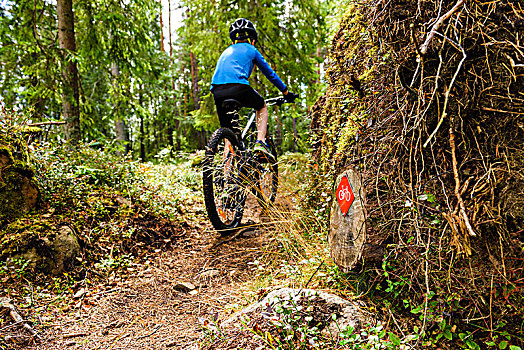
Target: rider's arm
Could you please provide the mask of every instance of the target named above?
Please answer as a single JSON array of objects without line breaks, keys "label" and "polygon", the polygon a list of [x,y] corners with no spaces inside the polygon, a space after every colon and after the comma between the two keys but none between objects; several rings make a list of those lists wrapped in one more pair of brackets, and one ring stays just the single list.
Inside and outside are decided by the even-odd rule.
[{"label": "rider's arm", "polygon": [[255,63],[270,82],[274,84],[279,90],[285,94],[287,94],[287,88],[280,78],[273,70],[268,64],[264,58],[257,49],[255,55],[255,60],[254,58]]}]

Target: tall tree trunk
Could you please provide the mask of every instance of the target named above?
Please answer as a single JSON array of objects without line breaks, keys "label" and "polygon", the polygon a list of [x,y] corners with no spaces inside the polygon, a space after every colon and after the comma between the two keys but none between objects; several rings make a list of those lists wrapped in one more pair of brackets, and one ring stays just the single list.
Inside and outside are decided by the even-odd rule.
[{"label": "tall tree trunk", "polygon": [[192,85],[194,104],[195,110],[199,109],[199,97],[198,76],[198,68],[196,58],[193,52],[190,52],[191,75],[192,77]]},{"label": "tall tree trunk", "polygon": [[64,81],[62,99],[63,97],[63,116],[66,123],[64,130],[66,139],[73,144],[77,144],[81,139],[81,129],[80,120],[79,97],[78,70],[75,61],[70,57],[69,52],[75,52],[76,48],[74,26],[74,17],[72,5],[72,0],[57,0],[58,35],[59,41],[59,46],[62,51],[63,58],[62,75]]},{"label": "tall tree trunk", "polygon": [[140,113],[140,157],[142,161],[145,161],[146,159],[145,140],[144,122],[144,118],[142,113]]},{"label": "tall tree trunk", "polygon": [[[321,73],[322,62],[319,62],[317,65],[317,74],[318,78],[315,81],[315,83],[319,83],[322,71]],[[316,54],[318,58],[322,58],[321,51],[320,47],[317,47]]]},{"label": "tall tree trunk", "polygon": [[201,149],[205,149],[206,143],[206,131],[204,130],[199,130],[198,133],[198,148]]},{"label": "tall tree trunk", "polygon": [[143,119],[144,121],[144,147],[145,149],[144,154],[147,158],[147,156],[151,151],[152,145],[150,139],[151,141],[151,129],[152,127],[150,119]]},{"label": "tall tree trunk", "polygon": [[[155,119],[155,120],[151,126],[153,127],[152,133],[154,141],[155,156],[159,151],[159,131],[158,119]],[[158,106],[155,105],[154,112],[154,116],[158,115]]]},{"label": "tall tree trunk", "polygon": [[168,20],[169,40],[169,44],[170,48],[169,55],[171,59],[173,54],[172,35],[172,30],[171,11],[171,0],[168,0],[168,11],[169,15]]},{"label": "tall tree trunk", "polygon": [[[172,150],[180,151],[180,145],[178,141],[179,123],[177,109],[177,101],[175,91],[175,81],[172,75],[171,79],[173,98],[173,104],[174,112],[173,114],[175,118],[173,120],[169,120],[169,128],[172,129],[168,131],[170,136],[170,145],[172,146]],[[170,54],[170,58],[171,66],[173,66],[173,56],[172,33],[171,8],[171,0],[168,0],[169,23],[169,36]],[[174,139],[177,139],[176,145],[176,149]]]},{"label": "tall tree trunk", "polygon": [[159,0],[160,6],[160,22],[161,36],[161,40],[160,45],[162,53],[163,52],[165,52],[164,43],[163,25],[163,17],[162,10],[163,12],[162,6],[162,2],[163,1]]},{"label": "tall tree trunk", "polygon": [[187,118],[187,103],[188,103],[187,101],[188,99],[186,94],[184,94],[184,120],[188,119]]},{"label": "tall tree trunk", "polygon": [[[126,131],[126,127],[125,122],[122,117],[120,111],[120,107],[119,102],[117,96],[119,96],[118,78],[119,74],[118,62],[111,62],[111,71],[113,82],[113,87],[114,91],[115,101],[113,105],[113,111],[115,118],[114,124],[115,126],[116,141],[119,146],[117,153],[120,157],[127,153],[128,149],[128,139]],[[123,152],[119,149],[124,149],[124,152]]]}]

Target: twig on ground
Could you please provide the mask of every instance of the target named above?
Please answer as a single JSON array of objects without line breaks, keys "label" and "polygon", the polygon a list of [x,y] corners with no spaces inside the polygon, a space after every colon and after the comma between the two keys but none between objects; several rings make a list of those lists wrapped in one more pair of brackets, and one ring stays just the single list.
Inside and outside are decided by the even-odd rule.
[{"label": "twig on ground", "polygon": [[157,332],[163,325],[164,324],[159,324],[154,330],[146,334],[140,336],[134,339],[137,340],[142,339],[150,336]]},{"label": "twig on ground", "polygon": [[13,305],[11,299],[7,298],[1,298],[0,301],[0,310],[5,309],[9,310],[9,313],[11,317],[16,323],[20,324],[24,325],[23,326],[32,336],[41,340],[41,338],[33,329],[20,315],[16,309],[16,308],[14,304]]},{"label": "twig on ground", "polygon": [[1,328],[0,327],[0,331],[3,331],[16,326],[24,322],[22,321],[18,321],[20,322],[16,322],[12,324],[5,326]]},{"label": "twig on ground", "polygon": [[114,288],[109,290],[98,292],[92,295],[91,296],[91,297],[95,297],[100,296],[106,294],[107,294],[118,291],[122,288],[118,287],[116,288]]},{"label": "twig on ground", "polygon": [[220,241],[216,243],[212,246],[212,249],[216,248],[221,245],[229,242],[234,240],[246,232],[250,231],[255,230],[257,225],[252,225],[254,226],[250,226],[239,229],[234,235],[230,237]]},{"label": "twig on ground", "polygon": [[118,341],[126,337],[131,335],[131,333],[125,333],[124,335],[124,332],[127,332],[129,328],[133,326],[140,318],[141,320],[141,316],[139,315],[128,325],[125,328],[121,333],[114,337],[111,341],[112,342],[109,348],[110,349],[112,349],[116,343]]},{"label": "twig on ground", "polygon": [[87,335],[87,333],[83,332],[77,332],[79,333],[75,333],[65,334],[64,333],[63,338],[66,339],[77,337],[82,337]]},{"label": "twig on ground", "polygon": [[387,308],[388,312],[391,318],[394,322],[397,328],[400,332],[402,335],[402,337],[405,337],[405,333],[404,332],[398,323],[391,310],[391,309]]}]

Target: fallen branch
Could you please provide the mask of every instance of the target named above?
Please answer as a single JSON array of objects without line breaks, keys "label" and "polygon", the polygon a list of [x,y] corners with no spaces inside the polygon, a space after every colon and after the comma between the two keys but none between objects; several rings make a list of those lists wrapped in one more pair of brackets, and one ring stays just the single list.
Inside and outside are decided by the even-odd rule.
[{"label": "fallen branch", "polygon": [[63,335],[63,339],[65,339],[77,337],[82,337],[87,336],[87,333],[81,332],[77,333],[75,333],[65,334]]},{"label": "fallen branch", "polygon": [[514,111],[510,111],[497,109],[486,107],[481,107],[482,110],[488,111],[501,113],[508,114],[524,115],[524,113],[522,113]]},{"label": "fallen branch", "polygon": [[90,296],[93,297],[97,297],[106,294],[112,293],[118,291],[120,291],[121,288],[119,287],[111,289],[99,292],[98,292]]},{"label": "fallen branch", "polygon": [[33,329],[20,315],[16,309],[15,305],[13,304],[12,303],[11,299],[7,298],[0,298],[0,310],[3,309],[7,309],[9,312],[9,314],[14,321],[18,324],[22,324],[25,329],[34,337],[41,339],[40,337]]},{"label": "fallen branch", "polygon": [[62,125],[67,123],[64,121],[49,121],[47,122],[43,122],[27,124],[27,126],[38,126],[55,125]]}]

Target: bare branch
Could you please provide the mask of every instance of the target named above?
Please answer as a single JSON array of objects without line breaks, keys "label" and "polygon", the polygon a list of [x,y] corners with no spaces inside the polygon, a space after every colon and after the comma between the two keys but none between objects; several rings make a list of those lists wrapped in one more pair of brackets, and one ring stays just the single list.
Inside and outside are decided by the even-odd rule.
[{"label": "bare branch", "polygon": [[420,48],[420,52],[422,55],[426,54],[427,50],[432,39],[440,27],[444,22],[446,20],[450,17],[464,4],[464,0],[459,0],[452,9],[445,14],[437,20],[437,21],[433,26],[430,32],[429,32],[425,41]]}]

